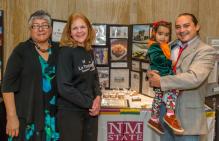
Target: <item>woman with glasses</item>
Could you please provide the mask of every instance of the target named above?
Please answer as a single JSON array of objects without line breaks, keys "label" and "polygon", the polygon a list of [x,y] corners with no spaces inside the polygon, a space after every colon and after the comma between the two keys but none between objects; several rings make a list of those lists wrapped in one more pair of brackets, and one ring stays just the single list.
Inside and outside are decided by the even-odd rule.
[{"label": "woman with glasses", "polygon": [[27,40],[18,44],[16,48],[13,51],[7,63],[6,70],[3,78],[2,89],[3,97],[6,109],[7,117],[6,133],[9,135],[9,141],[57,141],[59,138],[59,134],[56,129],[56,122],[55,118],[56,106],[56,98],[57,92],[55,76],[56,68],[56,61],[58,50],[58,44],[51,42],[50,37],[52,32],[51,21],[51,16],[46,12],[42,10],[38,10],[31,15],[28,21],[29,24],[30,38]]},{"label": "woman with glasses", "polygon": [[100,110],[101,94],[98,77],[97,71],[94,65],[94,60],[91,45],[95,38],[95,33],[88,19],[83,15],[79,13],[72,13],[69,17],[66,25],[63,32],[60,44],[60,50],[57,68],[57,83],[59,92],[58,105],[57,121],[60,132],[60,141],[97,141],[98,114]]}]

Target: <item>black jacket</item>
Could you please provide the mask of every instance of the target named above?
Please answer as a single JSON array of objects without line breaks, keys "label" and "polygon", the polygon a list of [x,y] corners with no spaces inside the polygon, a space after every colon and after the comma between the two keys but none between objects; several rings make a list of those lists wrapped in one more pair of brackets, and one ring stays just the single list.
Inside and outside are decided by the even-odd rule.
[{"label": "black jacket", "polygon": [[79,110],[87,110],[92,107],[93,100],[94,100],[97,95],[101,95],[101,91],[100,91],[98,75],[97,71],[94,65],[94,61],[92,51],[86,51],[85,48],[81,47],[61,47],[58,61],[57,72],[57,81],[59,94],[58,103],[58,108],[62,109]]},{"label": "black jacket", "polygon": [[[2,92],[14,92],[15,96],[15,101],[17,113],[19,118],[21,118],[25,120],[27,124],[32,122],[36,123],[36,128],[40,130],[44,128],[44,115],[42,87],[42,75],[41,66],[38,58],[39,56],[31,39],[26,41],[19,44],[13,51],[8,60],[5,73],[3,78],[2,87]],[[52,42],[52,53],[49,57],[48,63],[52,65],[56,66],[56,60],[58,53],[59,48],[57,44]],[[52,92],[56,95],[57,94],[56,81],[54,78],[53,88]]]}]

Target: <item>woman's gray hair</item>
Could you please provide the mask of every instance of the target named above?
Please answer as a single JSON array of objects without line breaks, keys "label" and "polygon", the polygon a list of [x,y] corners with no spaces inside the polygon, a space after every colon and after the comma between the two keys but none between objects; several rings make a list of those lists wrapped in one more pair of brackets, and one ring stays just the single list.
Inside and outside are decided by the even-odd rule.
[{"label": "woman's gray hair", "polygon": [[31,27],[33,20],[38,19],[43,19],[47,20],[49,25],[51,26],[52,20],[50,14],[43,10],[37,10],[37,11],[31,14],[29,18],[28,22]]}]

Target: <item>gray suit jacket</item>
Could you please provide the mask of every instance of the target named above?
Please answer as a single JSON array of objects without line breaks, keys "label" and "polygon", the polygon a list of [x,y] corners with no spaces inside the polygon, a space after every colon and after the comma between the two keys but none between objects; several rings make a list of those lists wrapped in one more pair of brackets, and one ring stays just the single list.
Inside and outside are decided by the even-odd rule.
[{"label": "gray suit jacket", "polygon": [[178,61],[176,71],[176,75],[168,76],[161,77],[161,88],[163,91],[172,89],[176,89],[181,90],[181,92],[177,99],[176,106],[176,114],[185,130],[183,134],[188,135],[197,135],[206,134],[208,130],[207,129],[207,124],[204,107],[205,101],[205,96],[207,93],[207,80],[209,74],[213,68],[215,62],[215,58],[216,50],[212,47],[211,47],[204,43],[198,38],[193,42],[186,48],[185,48]]}]

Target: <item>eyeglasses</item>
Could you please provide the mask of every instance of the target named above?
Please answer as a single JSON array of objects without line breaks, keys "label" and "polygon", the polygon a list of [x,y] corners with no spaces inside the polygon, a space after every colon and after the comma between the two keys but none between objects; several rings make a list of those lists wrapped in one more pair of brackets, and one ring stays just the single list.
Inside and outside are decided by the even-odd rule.
[{"label": "eyeglasses", "polygon": [[41,29],[39,28],[43,29],[47,29],[51,26],[47,24],[43,25],[35,24],[30,27],[33,29]]}]

